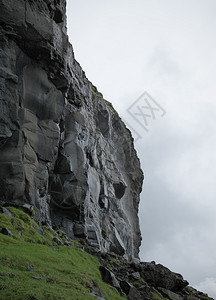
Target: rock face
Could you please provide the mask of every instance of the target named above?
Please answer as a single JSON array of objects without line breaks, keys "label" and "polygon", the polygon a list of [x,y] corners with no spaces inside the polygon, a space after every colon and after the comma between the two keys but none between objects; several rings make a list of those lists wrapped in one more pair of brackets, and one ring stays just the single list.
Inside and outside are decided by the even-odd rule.
[{"label": "rock face", "polygon": [[88,80],[80,66],[76,61],[66,33],[66,0],[0,0],[0,152],[0,200],[2,204],[7,203],[15,205],[29,205],[34,207],[35,219],[42,224],[49,224],[65,230],[70,237],[84,239],[91,245],[105,252],[110,251],[129,258],[137,258],[141,239],[139,224],[137,213],[143,177],[130,133],[113,108]]},{"label": "rock face", "polygon": [[122,296],[123,292],[127,297],[128,300],[154,300],[158,299],[171,300],[213,300],[213,298],[207,297],[209,296],[187,285],[190,284],[179,274],[173,272],[161,264],[143,262],[139,263],[131,262],[113,253],[99,254],[101,253],[95,253],[99,259],[102,265],[100,269],[103,280],[117,289]]}]

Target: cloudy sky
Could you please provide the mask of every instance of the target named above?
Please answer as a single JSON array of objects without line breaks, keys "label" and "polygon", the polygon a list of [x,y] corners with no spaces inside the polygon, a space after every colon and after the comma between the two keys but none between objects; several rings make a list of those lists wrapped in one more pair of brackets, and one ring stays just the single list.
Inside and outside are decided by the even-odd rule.
[{"label": "cloudy sky", "polygon": [[143,261],[150,261],[154,260],[183,275],[192,285],[216,298],[216,219],[215,215],[216,207],[216,60],[216,0],[108,0],[74,1],[68,0],[68,34],[74,48],[76,58],[84,69],[88,78],[94,83],[103,94],[105,99],[110,101],[132,130],[134,136],[137,140],[135,145],[145,174],[145,179],[140,206],[140,220],[143,239],[140,256]]}]

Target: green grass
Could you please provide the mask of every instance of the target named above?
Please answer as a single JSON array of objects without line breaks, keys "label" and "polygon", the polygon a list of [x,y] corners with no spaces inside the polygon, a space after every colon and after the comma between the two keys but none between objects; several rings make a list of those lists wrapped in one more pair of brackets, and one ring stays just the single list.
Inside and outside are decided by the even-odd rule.
[{"label": "green grass", "polygon": [[111,109],[114,113],[115,112],[115,108],[114,110],[112,103],[108,101],[103,98],[102,100],[107,104],[105,105],[108,105]]},{"label": "green grass", "polygon": [[[98,299],[90,294],[93,288],[94,282],[98,285],[103,295],[107,300],[112,299],[114,300],[127,299],[120,296],[117,290],[103,282],[101,276],[99,269],[100,264],[97,258],[85,252],[81,249],[74,245],[68,247],[64,246],[58,247],[52,240],[54,236],[59,236],[51,229],[44,227],[45,234],[42,236],[35,230],[33,226],[40,227],[29,216],[22,211],[14,208],[9,208],[16,216],[16,218],[9,217],[0,213],[0,228],[5,227],[12,231],[14,238],[0,234],[0,299],[4,300],[15,299],[36,299],[40,300],[55,299],[66,299],[75,300]],[[26,270],[29,266],[31,271]]]},{"label": "green grass", "polygon": [[92,92],[94,96],[99,98],[103,98],[102,92],[101,94],[94,85],[90,82],[89,81],[91,88]]},{"label": "green grass", "polygon": [[10,230],[13,234],[15,239],[20,240],[18,241],[23,241],[42,244],[49,245],[54,245],[56,244],[52,241],[53,237],[57,236],[57,232],[56,234],[55,231],[50,228],[46,227],[44,227],[44,232],[45,232],[44,236],[40,235],[35,229],[34,227],[39,227],[39,225],[28,215],[23,211],[19,209],[17,209],[13,207],[8,207],[8,211],[9,210],[17,217],[13,218],[9,217],[1,213],[0,214],[0,232],[3,226]]},{"label": "green grass", "polygon": [[152,298],[153,296],[152,300],[170,300],[167,298],[162,296],[162,294],[158,292],[155,288],[152,288],[152,292],[151,290],[152,294]]},{"label": "green grass", "polygon": [[93,84],[89,82],[90,83],[93,96],[100,99],[100,100],[104,101],[104,102],[112,111],[116,113],[116,112],[111,102],[108,101],[104,99],[102,93],[101,94]]},{"label": "green grass", "polygon": [[137,288],[139,288],[143,285],[146,285],[148,283],[142,278],[141,278],[137,280],[134,279],[130,280],[130,283]]}]

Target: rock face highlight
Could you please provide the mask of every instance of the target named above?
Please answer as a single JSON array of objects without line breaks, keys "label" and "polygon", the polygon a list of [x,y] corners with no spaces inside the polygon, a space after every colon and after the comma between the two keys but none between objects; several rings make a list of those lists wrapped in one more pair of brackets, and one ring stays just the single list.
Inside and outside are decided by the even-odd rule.
[{"label": "rock face highlight", "polygon": [[110,103],[103,99],[102,94],[89,82],[80,66],[75,59],[72,47],[68,41],[66,30],[66,0],[1,0],[0,5],[0,151],[0,204],[24,205],[33,206],[35,213],[34,218],[42,224],[46,224],[61,228],[72,238],[80,238],[103,252],[112,252],[130,259],[138,257],[141,238],[138,217],[139,196],[142,186],[143,176],[130,133]]}]

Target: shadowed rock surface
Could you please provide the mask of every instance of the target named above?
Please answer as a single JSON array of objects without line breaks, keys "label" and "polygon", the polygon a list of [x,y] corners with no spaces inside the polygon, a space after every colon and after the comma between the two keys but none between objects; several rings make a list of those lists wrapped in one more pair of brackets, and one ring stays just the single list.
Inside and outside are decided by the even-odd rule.
[{"label": "shadowed rock surface", "polygon": [[[121,296],[126,295],[129,300],[158,299],[185,300],[209,300],[208,296],[191,288],[181,275],[172,272],[160,264],[139,262],[138,256],[141,239],[138,216],[139,196],[142,188],[143,176],[134,146],[132,136],[110,103],[106,101],[88,79],[74,57],[72,46],[68,41],[66,29],[66,0],[0,0],[0,163],[0,213],[12,219],[7,225],[14,230],[13,219],[17,217],[6,207],[11,206],[20,207],[39,223],[32,228],[43,238],[45,234],[44,224],[57,230],[52,240],[57,247],[70,247],[73,239],[80,239],[82,243],[82,250],[97,256],[101,263],[100,269],[102,278],[118,290]],[[90,294],[101,300],[105,299],[95,281]],[[14,234],[3,224],[0,233],[14,239]],[[25,269],[30,272],[35,268],[28,264]],[[39,276],[31,276],[38,281],[43,279]]]},{"label": "shadowed rock surface", "polygon": [[1,0],[0,5],[0,121],[0,199],[2,204],[22,205],[27,204],[33,206],[35,213],[34,218],[42,224],[48,224],[65,230],[70,237],[84,239],[91,245],[103,251],[111,251],[129,258],[137,258],[141,239],[139,224],[137,213],[143,177],[139,161],[135,152],[131,135],[110,103],[104,100],[102,94],[89,82],[80,66],[76,61],[66,33],[66,0],[25,0]]}]

